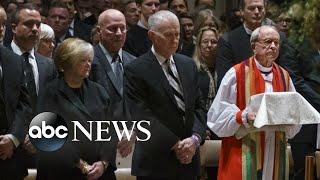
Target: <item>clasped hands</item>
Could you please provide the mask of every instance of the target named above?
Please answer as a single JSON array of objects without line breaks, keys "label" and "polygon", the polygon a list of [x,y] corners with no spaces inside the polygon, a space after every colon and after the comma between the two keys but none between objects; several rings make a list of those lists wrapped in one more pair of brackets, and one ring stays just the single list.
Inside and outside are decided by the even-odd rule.
[{"label": "clasped hands", "polygon": [[90,180],[92,180],[97,179],[102,176],[106,167],[105,166],[102,161],[99,161],[95,162],[91,165],[90,165],[85,161],[81,159],[80,158],[79,164],[78,162],[77,166],[82,172],[82,173],[87,175],[87,179]]},{"label": "clasped hands", "polygon": [[179,141],[170,149],[174,150],[177,157],[181,164],[187,164],[191,163],[197,147],[195,141],[190,137],[188,138],[181,140],[183,141]]},{"label": "clasped hands", "polygon": [[11,158],[13,154],[15,147],[15,146],[12,141],[8,136],[4,135],[0,135],[0,158],[1,160],[5,160]]},{"label": "clasped hands", "polygon": [[254,122],[252,121],[254,121],[256,117],[256,113],[252,112],[247,112],[246,114],[246,118],[245,116],[247,123],[249,123],[250,124]]},{"label": "clasped hands", "polygon": [[135,143],[136,138],[136,134],[134,131],[130,139],[128,139],[125,135],[122,140],[118,142],[117,147],[118,151],[123,158],[127,157],[132,151],[133,147],[134,142]]}]

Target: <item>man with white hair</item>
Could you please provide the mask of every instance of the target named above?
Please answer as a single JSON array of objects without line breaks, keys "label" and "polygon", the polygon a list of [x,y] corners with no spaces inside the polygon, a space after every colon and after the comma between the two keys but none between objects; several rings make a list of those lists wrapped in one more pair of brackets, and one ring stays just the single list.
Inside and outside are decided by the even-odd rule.
[{"label": "man with white hair", "polygon": [[251,128],[256,115],[247,108],[247,103],[250,96],[266,92],[272,92],[295,91],[293,84],[288,73],[274,62],[279,54],[280,37],[276,29],[271,26],[262,26],[254,30],[250,39],[251,45],[254,55],[231,68],[226,74],[222,80],[220,87],[213,103],[208,113],[208,120],[207,125],[212,131],[222,138],[222,144],[219,163],[218,180],[241,179],[262,179],[268,180],[277,179],[285,179],[286,159],[285,153],[286,149],[286,139],[291,138],[299,131],[301,126],[297,125],[287,126],[274,130],[250,133],[241,139],[236,139],[235,134],[240,127],[245,128]]},{"label": "man with white hair", "polygon": [[[193,60],[183,55],[175,54],[179,44],[180,32],[179,20],[171,11],[159,11],[150,17],[148,21],[149,27],[148,35],[152,43],[151,50],[141,56],[125,67],[125,95],[130,105],[132,119],[139,120],[143,119],[151,122],[148,128],[151,133],[151,138],[146,142],[136,142],[132,165],[132,174],[136,176],[138,180],[156,180],[160,179],[191,180],[195,180],[200,172],[199,146],[205,139],[205,117],[203,103],[200,99],[200,91],[198,83],[198,72]],[[144,136],[138,132],[137,137]]]}]

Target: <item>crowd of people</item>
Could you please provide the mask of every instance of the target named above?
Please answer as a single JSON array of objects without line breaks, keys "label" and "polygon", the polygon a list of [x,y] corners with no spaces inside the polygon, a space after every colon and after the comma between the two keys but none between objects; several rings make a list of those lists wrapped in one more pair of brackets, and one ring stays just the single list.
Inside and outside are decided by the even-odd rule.
[{"label": "crowd of people", "polygon": [[[288,142],[291,146],[294,165],[290,178],[297,180],[304,179],[304,156],[313,154],[320,146],[317,140],[318,125],[292,125],[270,131],[259,131],[238,139],[234,136],[239,128],[251,128],[256,114],[247,107],[250,96],[267,92],[299,92],[316,110],[320,111],[320,34],[320,6],[317,0],[291,1],[238,0],[239,6],[219,17],[215,11],[217,0],[195,0],[193,4],[186,0],[1,0],[0,5],[0,180],[22,180],[28,173],[27,168],[37,168],[37,179],[115,179],[116,157],[118,151],[123,158],[133,152],[131,172],[139,180],[194,180],[199,178],[201,172],[199,147],[207,140],[222,140],[218,167],[206,168],[206,177],[211,180],[250,179],[286,179],[288,166],[285,154]],[[133,130],[133,137],[118,141],[102,142],[89,141],[84,135],[80,142],[72,142],[73,129],[69,128],[70,135],[62,148],[53,152],[41,152],[33,146],[28,135],[29,124],[37,114],[48,111],[58,114],[71,126],[71,121],[76,119],[81,122],[110,120],[115,121],[149,120],[151,137],[146,143],[134,140],[141,132]],[[110,134],[116,133],[110,128]]]}]

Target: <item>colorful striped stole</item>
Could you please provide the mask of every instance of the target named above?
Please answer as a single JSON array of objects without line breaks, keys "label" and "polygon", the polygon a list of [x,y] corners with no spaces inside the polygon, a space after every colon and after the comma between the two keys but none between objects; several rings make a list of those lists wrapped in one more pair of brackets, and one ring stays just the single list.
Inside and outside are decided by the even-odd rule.
[{"label": "colorful striped stole", "polygon": [[[234,67],[236,71],[237,81],[237,106],[241,109],[239,110],[244,110],[251,96],[256,94],[265,93],[265,82],[259,70],[256,65],[255,61],[253,57],[250,58],[235,66]],[[242,139],[241,153],[242,159],[242,180],[256,180],[258,172],[263,170],[265,137],[264,132],[257,132],[249,134]],[[273,175],[273,179],[278,180],[285,179],[287,171],[286,164],[286,141],[284,132],[275,132],[275,150]],[[283,69],[274,63],[272,67],[273,78],[272,83],[274,92],[288,91],[289,83],[290,78],[288,73]]]}]

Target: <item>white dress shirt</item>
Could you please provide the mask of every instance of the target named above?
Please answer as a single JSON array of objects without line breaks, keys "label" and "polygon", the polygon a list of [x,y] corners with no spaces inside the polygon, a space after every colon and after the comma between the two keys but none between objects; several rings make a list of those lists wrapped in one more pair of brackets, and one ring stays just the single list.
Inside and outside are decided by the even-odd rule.
[{"label": "white dress shirt", "polygon": [[[38,95],[39,87],[39,73],[37,64],[35,56],[34,47],[30,52],[29,50],[30,55],[29,56],[29,63],[31,64],[34,77],[35,81],[36,89]],[[24,51],[23,53],[19,47],[18,47],[14,41],[11,42],[11,47],[14,53],[20,56],[24,53]]]}]

